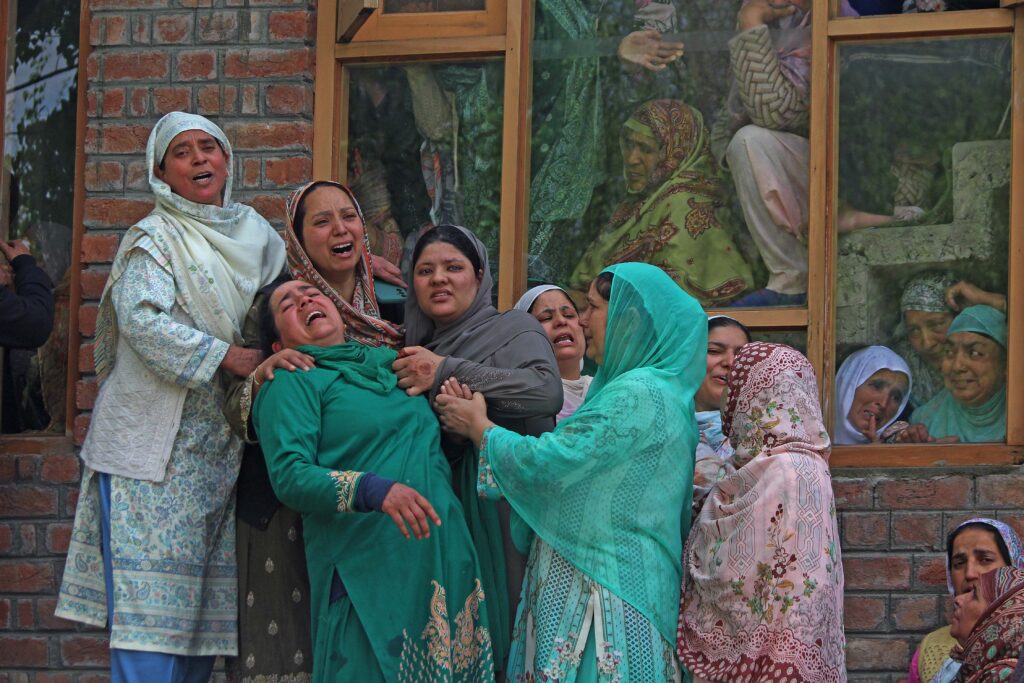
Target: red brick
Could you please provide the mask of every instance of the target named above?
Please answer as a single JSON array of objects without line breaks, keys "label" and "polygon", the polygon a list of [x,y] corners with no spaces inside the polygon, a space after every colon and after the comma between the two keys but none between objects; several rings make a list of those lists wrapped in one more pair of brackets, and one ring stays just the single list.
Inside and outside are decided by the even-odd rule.
[{"label": "red brick", "polygon": [[109,666],[109,639],[104,636],[73,636],[61,640],[60,647],[61,662],[64,666],[75,667],[102,667]]},{"label": "red brick", "polygon": [[43,637],[31,636],[9,635],[11,636],[0,636],[0,667],[29,667],[42,668],[48,664],[47,649],[47,639]]},{"label": "red brick", "polygon": [[110,676],[106,674],[82,674],[77,677],[77,683],[110,683]]},{"label": "red brick", "polygon": [[179,81],[212,80],[217,77],[216,62],[216,54],[211,50],[194,50],[177,53],[176,60],[175,79]]},{"label": "red brick", "polygon": [[93,11],[104,9],[115,10],[145,8],[163,8],[168,6],[170,0],[90,0],[90,6]]},{"label": "red brick", "polygon": [[310,149],[311,145],[312,128],[307,122],[260,122],[258,123],[237,123],[227,126],[227,134],[232,143],[233,148],[237,151],[259,151],[295,148]]},{"label": "red brick", "polygon": [[35,624],[34,606],[32,601],[28,600],[20,600],[16,602],[15,612],[17,619],[17,626],[19,630],[26,631],[34,630]]},{"label": "red brick", "polygon": [[136,14],[132,16],[132,38],[135,43],[148,44],[151,42],[151,16],[143,14]]},{"label": "red brick", "polygon": [[131,88],[129,92],[129,115],[136,117],[146,116],[149,112],[149,96],[150,92],[148,88]]},{"label": "red brick", "polygon": [[311,159],[307,157],[290,157],[286,158],[267,158],[265,176],[268,183],[278,187],[285,187],[297,185],[308,181],[311,176]]},{"label": "red brick", "polygon": [[891,611],[893,624],[896,629],[902,631],[927,631],[932,630],[942,625],[941,616],[940,597],[935,595],[909,595],[907,596],[892,596],[892,607]]},{"label": "red brick", "polygon": [[842,511],[857,509],[869,509],[873,507],[873,499],[872,482],[862,479],[833,479],[833,491],[837,508]]},{"label": "red brick", "polygon": [[985,475],[977,478],[977,503],[979,507],[1024,509],[1024,475],[1016,474],[1002,474],[998,475]]},{"label": "red brick", "polygon": [[54,672],[37,672],[35,678],[35,683],[73,683],[73,678],[70,673]]},{"label": "red brick", "polygon": [[94,343],[80,344],[78,355],[78,367],[80,372],[85,373],[91,373],[95,372],[94,352]]},{"label": "red brick", "polygon": [[271,11],[268,18],[268,33],[271,40],[277,41],[300,40],[309,39],[313,37],[311,14],[304,10],[296,10],[292,11]]},{"label": "red brick", "polygon": [[892,515],[892,547],[902,549],[939,550],[944,547],[944,538],[942,532],[942,513],[901,513],[897,512]]},{"label": "red brick", "polygon": [[258,195],[245,202],[251,206],[261,215],[270,222],[279,222],[285,220],[285,208],[283,196],[276,196]]},{"label": "red brick", "polygon": [[7,630],[11,628],[11,601],[8,599],[0,599],[0,629]]},{"label": "red brick", "polygon": [[848,637],[846,656],[848,670],[906,670],[912,653],[911,641],[898,639],[888,637]]},{"label": "red brick", "polygon": [[91,161],[85,164],[84,179],[86,189],[91,192],[114,192],[123,190],[123,167],[121,163],[113,161]]},{"label": "red brick", "polygon": [[211,0],[178,0],[179,4],[183,7],[196,8],[205,8],[212,7],[213,1]]},{"label": "red brick", "polygon": [[[84,442],[90,421],[89,415],[77,415],[74,420],[73,427],[73,441],[76,446],[81,446]],[[74,515],[74,508],[77,503],[78,491],[69,492],[67,514]]]},{"label": "red brick", "polygon": [[153,99],[153,109],[155,114],[161,115],[175,111],[191,111],[191,89],[186,87],[161,87],[153,89],[152,93]]},{"label": "red brick", "polygon": [[265,109],[268,114],[281,115],[308,114],[312,112],[312,91],[308,86],[302,85],[273,84],[266,87],[264,94]]},{"label": "red brick", "polygon": [[88,81],[95,81],[99,74],[99,59],[96,53],[92,52],[89,56],[86,63],[86,70]]},{"label": "red brick", "polygon": [[106,45],[125,45],[130,43],[127,17],[123,15],[108,15],[103,18],[104,27],[103,42]]},{"label": "red brick", "polygon": [[220,113],[221,109],[220,85],[207,85],[201,86],[197,89],[197,111],[201,114],[207,115]]},{"label": "red brick", "polygon": [[888,512],[867,512],[863,513],[845,512],[841,514],[842,526],[842,548],[847,549],[887,549],[889,542],[889,531],[888,526],[889,516]]},{"label": "red brick", "polygon": [[0,524],[0,556],[4,556],[11,555],[14,546],[13,541],[14,536],[12,526],[9,524]]},{"label": "red brick", "polygon": [[17,476],[19,480],[33,480],[37,478],[39,456],[21,454],[17,456]]},{"label": "red brick", "polygon": [[98,392],[98,383],[94,380],[79,380],[76,385],[76,407],[83,410],[91,410],[94,405],[96,396]]},{"label": "red brick", "polygon": [[310,73],[310,52],[308,48],[285,49],[253,48],[255,49],[238,49],[228,50],[225,56],[224,74],[229,78],[254,78],[302,76]]},{"label": "red brick", "polygon": [[143,190],[150,191],[149,180],[149,171],[145,161],[132,161],[127,164],[125,185],[127,190]]},{"label": "red brick", "polygon": [[259,114],[258,93],[258,89],[257,85],[247,84],[242,86],[241,101],[241,113],[246,114]]},{"label": "red brick", "polygon": [[[152,201],[118,198],[88,197],[84,204],[84,222],[91,228],[101,228],[128,227],[136,223],[152,211],[153,205]],[[114,254],[110,254],[112,259]]]},{"label": "red brick", "polygon": [[897,509],[954,509],[968,507],[972,504],[972,479],[966,476],[949,476],[933,478],[914,478],[880,481],[877,486],[879,507]]},{"label": "red brick", "polygon": [[238,109],[238,89],[236,86],[224,85],[222,93],[222,105],[223,113],[235,113]]},{"label": "red brick", "polygon": [[242,160],[242,171],[241,186],[245,188],[254,188],[259,187],[261,174],[261,163],[259,159],[255,158],[246,158]]},{"label": "red brick", "polygon": [[909,556],[893,554],[879,555],[856,554],[843,556],[846,590],[877,590],[909,589],[911,582],[911,560]]},{"label": "red brick", "polygon": [[0,482],[14,481],[16,476],[15,473],[15,457],[11,454],[0,453]]},{"label": "red brick", "polygon": [[89,44],[92,46],[100,45],[102,41],[102,32],[103,22],[101,17],[93,16],[90,21]]},{"label": "red brick", "polygon": [[887,617],[887,602],[885,596],[867,596],[851,594],[846,594],[844,602],[844,625],[846,630],[861,631],[886,631]]},{"label": "red brick", "polygon": [[95,331],[96,321],[98,313],[98,307],[95,305],[82,305],[79,309],[79,331],[81,335],[88,337],[94,336]]},{"label": "red brick", "polygon": [[88,154],[94,154],[98,152],[99,148],[99,141],[100,135],[98,126],[94,124],[89,124],[86,128],[84,144],[85,152]]},{"label": "red brick", "polygon": [[155,17],[153,24],[153,43],[158,44],[183,44],[189,42],[193,29],[193,16],[189,14],[163,14]]},{"label": "red brick", "polygon": [[55,454],[43,456],[41,471],[42,480],[49,483],[75,483],[80,479],[79,458],[73,454]]},{"label": "red brick", "polygon": [[92,300],[98,300],[102,294],[109,276],[109,270],[95,270],[90,269],[81,271],[80,280],[81,294],[83,299]]},{"label": "red brick", "polygon": [[[0,485],[0,516],[8,518],[16,518],[21,517],[30,518],[34,517],[55,516],[57,512],[57,504],[56,491],[51,488],[36,487],[24,484]],[[4,585],[1,580],[0,585]]]},{"label": "red brick", "polygon": [[124,88],[108,88],[103,91],[102,108],[102,116],[109,118],[119,118],[124,115],[125,103],[125,92]]},{"label": "red brick", "polygon": [[913,581],[915,589],[929,590],[942,589],[936,592],[947,592],[947,577],[946,558],[945,554],[938,555],[930,554],[922,554],[914,556]]},{"label": "red brick", "polygon": [[46,529],[46,548],[50,553],[63,555],[67,553],[72,530],[72,525],[68,523],[49,524]]},{"label": "red brick", "polygon": [[944,513],[943,545],[940,549],[945,551],[945,544],[949,534],[963,523],[971,519],[980,518],[996,519],[996,515],[994,511],[990,509],[977,508],[977,509],[954,511],[948,511]]},{"label": "red brick", "polygon": [[96,91],[90,88],[87,92],[87,116],[90,118],[96,118],[98,115],[98,97]]},{"label": "red brick", "polygon": [[164,51],[132,50],[133,51],[113,52],[105,54],[103,64],[103,76],[105,81],[132,81],[165,79],[169,74],[169,55]]},{"label": "red brick", "polygon": [[216,11],[204,15],[199,18],[196,36],[199,43],[221,43],[238,41],[239,35],[238,12],[230,12]]},{"label": "red brick", "polygon": [[38,624],[38,628],[49,630],[59,630],[66,631],[76,628],[75,623],[55,616],[56,605],[57,601],[55,597],[41,597],[36,599],[36,613]]},{"label": "red brick", "polygon": [[[4,586],[5,593],[52,593],[55,589],[53,569],[51,562],[18,562],[0,564],[0,585]],[[4,647],[0,646],[0,652],[4,651]]]},{"label": "red brick", "polygon": [[138,125],[123,125],[115,124],[102,127],[100,152],[106,154],[144,154],[150,131],[149,127]]}]

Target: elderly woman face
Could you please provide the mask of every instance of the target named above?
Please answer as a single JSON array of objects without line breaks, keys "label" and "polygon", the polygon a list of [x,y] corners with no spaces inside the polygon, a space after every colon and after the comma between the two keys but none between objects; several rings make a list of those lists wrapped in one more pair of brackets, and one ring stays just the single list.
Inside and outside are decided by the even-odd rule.
[{"label": "elderly woman face", "polygon": [[419,307],[437,325],[447,325],[454,322],[467,311],[474,301],[479,288],[482,273],[475,272],[469,259],[455,246],[443,241],[435,241],[424,247],[413,267],[413,287]]},{"label": "elderly woman face", "polygon": [[204,131],[195,129],[182,132],[172,139],[159,166],[154,171],[154,175],[168,185],[172,191],[185,199],[199,204],[222,205],[223,192],[227,181],[229,159],[216,139],[210,134]]},{"label": "elderly woman face", "polygon": [[329,346],[344,343],[345,325],[335,305],[314,286],[301,280],[295,280],[279,286],[271,295],[270,305],[280,338],[272,348],[276,352],[284,348],[295,348],[306,345]]},{"label": "elderly woman face", "polygon": [[586,346],[578,313],[573,303],[565,293],[556,289],[544,293],[537,298],[530,310],[531,314],[541,323],[552,345],[557,360],[578,361],[583,358]]},{"label": "elderly woman face", "polygon": [[982,593],[979,585],[975,583],[954,598],[954,607],[950,625],[950,634],[962,644],[966,641],[981,616],[989,604]]},{"label": "elderly woman face", "polygon": [[360,261],[363,249],[364,225],[352,200],[346,192],[334,186],[320,186],[307,193],[302,199],[302,244],[310,260],[319,273],[330,280],[342,274],[352,272]]},{"label": "elderly woman face", "polygon": [[957,332],[949,336],[945,345],[942,371],[945,385],[957,402],[965,406],[972,407],[984,404],[1006,384],[1006,353],[1003,347],[987,336],[971,332]]},{"label": "elderly woman face", "polygon": [[908,310],[904,312],[904,322],[907,332],[908,340],[915,352],[919,355],[931,366],[940,369],[944,355],[944,344],[946,340],[946,332],[953,319],[953,314],[948,312],[935,312]]},{"label": "elderly woman face", "polygon": [[624,174],[628,193],[639,193],[644,191],[653,181],[658,166],[662,159],[662,153],[661,146],[656,138],[627,128],[623,132],[619,142],[623,158]]},{"label": "elderly woman face", "polygon": [[863,434],[870,435],[895,417],[908,390],[909,380],[906,374],[886,369],[882,369],[877,371],[856,389],[847,417],[852,426]]}]

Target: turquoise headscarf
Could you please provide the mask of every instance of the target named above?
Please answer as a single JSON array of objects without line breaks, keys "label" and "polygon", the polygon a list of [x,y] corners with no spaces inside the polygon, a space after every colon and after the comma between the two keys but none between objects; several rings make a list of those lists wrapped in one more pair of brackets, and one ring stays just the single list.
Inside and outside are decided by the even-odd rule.
[{"label": "turquoise headscarf", "polygon": [[[913,412],[911,422],[924,424],[932,437],[955,436],[968,443],[1004,441],[1006,433],[1006,389],[1004,385],[984,404],[977,406],[965,406],[956,401],[947,388],[928,401]],[[976,305],[965,308],[953,321],[947,331],[947,337],[958,332],[969,332],[986,335],[1006,349],[1008,332],[1005,314],[988,305]]]},{"label": "turquoise headscarf", "polygon": [[606,329],[604,359],[584,403],[575,414],[559,423],[554,431],[536,438],[522,436],[501,428],[490,428],[484,438],[482,476],[492,473],[497,486],[518,514],[541,538],[577,568],[642,613],[669,642],[674,642],[680,589],[682,540],[689,527],[695,450],[698,439],[693,398],[704,377],[707,336],[706,317],[697,301],[685,292],[661,269],[647,264],[623,263],[605,269],[613,274]]}]

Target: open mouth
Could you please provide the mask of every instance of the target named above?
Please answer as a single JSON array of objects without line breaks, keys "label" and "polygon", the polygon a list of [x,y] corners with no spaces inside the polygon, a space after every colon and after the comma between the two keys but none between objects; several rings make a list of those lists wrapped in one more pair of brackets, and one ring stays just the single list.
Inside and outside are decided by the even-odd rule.
[{"label": "open mouth", "polygon": [[353,252],[353,243],[351,242],[335,245],[330,248],[331,253],[337,255],[347,255]]},{"label": "open mouth", "polygon": [[432,293],[430,298],[433,300],[443,300],[449,298],[452,294],[447,290],[440,290]]},{"label": "open mouth", "polygon": [[307,327],[311,325],[315,320],[321,318],[326,319],[326,315],[323,311],[315,310],[308,314],[307,318],[305,323]]},{"label": "open mouth", "polygon": [[556,346],[562,345],[565,346],[571,346],[575,344],[575,340],[572,334],[567,333],[556,336],[552,343]]},{"label": "open mouth", "polygon": [[213,174],[209,172],[203,172],[193,176],[193,181],[200,183],[205,183],[209,181],[213,178]]}]

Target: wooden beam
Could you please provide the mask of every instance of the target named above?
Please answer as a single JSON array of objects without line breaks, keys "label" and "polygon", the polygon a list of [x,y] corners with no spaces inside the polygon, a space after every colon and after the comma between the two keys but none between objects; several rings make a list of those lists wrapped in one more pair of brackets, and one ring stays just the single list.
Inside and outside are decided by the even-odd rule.
[{"label": "wooden beam", "polygon": [[336,3],[331,1],[318,3],[316,22],[316,61],[314,79],[313,141],[312,156],[312,179],[334,179],[336,148],[339,142],[334,138],[335,107],[338,95],[335,89],[339,87],[335,57]]},{"label": "wooden beam", "polygon": [[736,309],[728,308],[726,309],[710,309],[706,311],[708,316],[717,315],[725,315],[737,320],[753,330],[785,330],[806,328],[808,324],[808,310],[801,308],[770,308]]},{"label": "wooden beam", "polygon": [[948,445],[926,444],[895,444],[889,445],[837,446],[833,448],[830,460],[830,468],[956,467],[984,465],[1017,465],[1024,462],[1024,447],[998,444],[952,444]]},{"label": "wooden beam", "polygon": [[1024,5],[1013,10],[1016,26],[1013,38],[1011,163],[1009,259],[1007,310],[1009,328],[1008,333],[1007,373],[1007,444],[1024,445]]},{"label": "wooden beam", "polygon": [[[425,38],[391,41],[359,42],[331,45],[334,58],[350,62],[376,62],[407,61],[414,58],[418,61],[425,61],[429,59],[464,59],[489,56],[503,56],[506,50],[506,38],[502,35],[491,36],[454,38]],[[318,69],[319,67],[319,41],[318,43]]]},{"label": "wooden beam", "polygon": [[934,37],[1009,32],[1014,29],[1014,14],[1004,9],[918,13],[857,17],[845,17],[833,19],[828,22],[827,33],[830,38],[838,40],[875,40],[886,38]]}]

